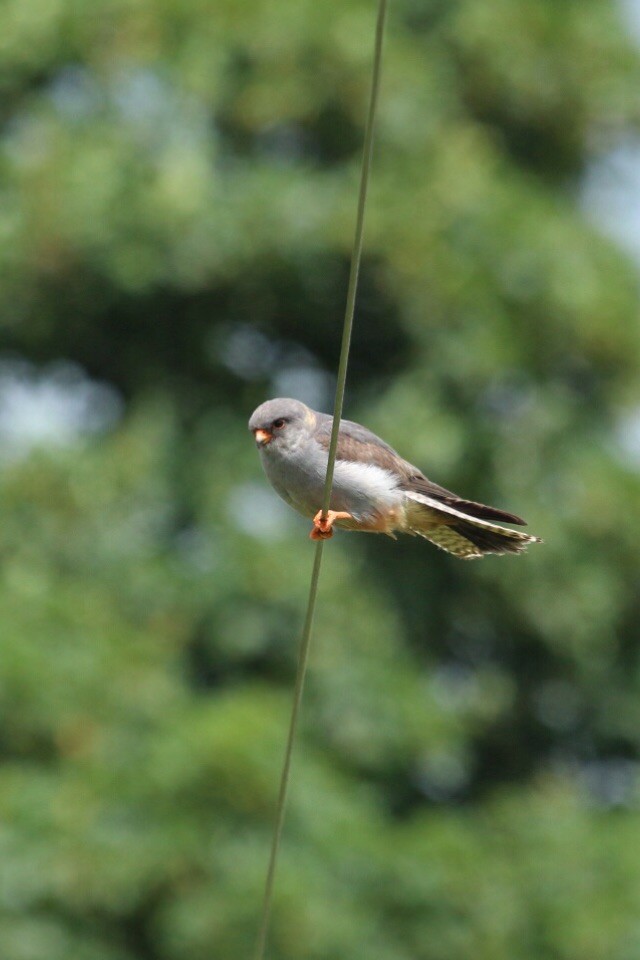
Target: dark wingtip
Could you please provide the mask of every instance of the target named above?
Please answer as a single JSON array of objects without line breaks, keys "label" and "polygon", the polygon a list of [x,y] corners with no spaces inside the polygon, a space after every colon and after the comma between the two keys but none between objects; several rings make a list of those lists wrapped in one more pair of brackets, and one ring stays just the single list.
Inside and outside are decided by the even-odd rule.
[{"label": "dark wingtip", "polygon": [[528,525],[525,520],[518,516],[497,508],[490,507],[473,501],[459,499],[455,501],[455,507],[466,512],[471,516],[486,520],[510,523],[522,526]]}]

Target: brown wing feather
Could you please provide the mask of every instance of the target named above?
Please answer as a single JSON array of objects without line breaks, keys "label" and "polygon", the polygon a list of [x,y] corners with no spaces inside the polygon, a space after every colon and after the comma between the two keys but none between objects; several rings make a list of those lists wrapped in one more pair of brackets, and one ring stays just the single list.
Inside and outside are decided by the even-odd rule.
[{"label": "brown wing feather", "polygon": [[467,500],[459,497],[455,494],[433,483],[421,474],[418,473],[410,479],[405,489],[421,493],[439,500],[446,504],[477,518],[511,523],[519,525],[526,525],[526,521],[514,514],[476,502]]},{"label": "brown wing feather", "polygon": [[[401,476],[409,473],[409,465],[387,444],[370,431],[358,424],[342,419],[338,439],[336,456],[338,460],[361,462],[375,465]],[[329,449],[332,420],[330,416],[320,422],[316,431],[315,438],[325,449]]]},{"label": "brown wing feather", "polygon": [[[414,466],[400,457],[396,451],[372,432],[359,424],[342,419],[338,436],[337,459],[341,460],[362,462],[374,464],[395,474],[400,478],[400,488],[426,495],[480,519],[526,525],[526,521],[514,514],[476,502],[467,500],[428,479]],[[321,445],[329,449],[332,419],[329,415],[319,415],[320,419],[316,432],[316,438]]]}]

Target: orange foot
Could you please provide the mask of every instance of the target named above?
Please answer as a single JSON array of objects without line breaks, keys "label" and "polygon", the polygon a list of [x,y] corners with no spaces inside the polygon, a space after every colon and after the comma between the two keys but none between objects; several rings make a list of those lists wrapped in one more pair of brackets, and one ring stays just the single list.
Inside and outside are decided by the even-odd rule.
[{"label": "orange foot", "polygon": [[320,509],[313,519],[314,526],[310,534],[311,540],[324,540],[333,537],[333,531],[332,527],[336,520],[345,519],[352,519],[351,515],[347,512],[338,512],[329,510],[324,518],[323,513]]}]

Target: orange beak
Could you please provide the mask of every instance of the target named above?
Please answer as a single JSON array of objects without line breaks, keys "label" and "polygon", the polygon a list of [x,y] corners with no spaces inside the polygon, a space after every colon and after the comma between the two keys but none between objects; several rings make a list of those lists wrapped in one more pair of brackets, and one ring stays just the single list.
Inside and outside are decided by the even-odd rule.
[{"label": "orange beak", "polygon": [[269,443],[272,439],[272,434],[268,431],[262,429],[258,429],[254,431],[255,441],[262,445]]}]

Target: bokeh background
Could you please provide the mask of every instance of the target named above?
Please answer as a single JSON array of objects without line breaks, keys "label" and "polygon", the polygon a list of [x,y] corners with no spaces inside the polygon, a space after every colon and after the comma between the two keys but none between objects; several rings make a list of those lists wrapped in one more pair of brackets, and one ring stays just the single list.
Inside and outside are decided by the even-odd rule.
[{"label": "bokeh background", "polygon": [[[330,410],[345,296],[375,16],[373,0],[4,0],[0,14],[0,952],[3,960],[233,960],[250,956],[257,925],[312,553],[307,524],[280,504],[266,484],[245,422],[254,407],[269,396],[290,395]],[[274,960],[634,960],[640,959],[640,595],[640,341],[638,284],[640,255],[640,65],[638,8],[607,0],[393,0],[346,411],[384,436],[439,483],[522,514],[545,543],[524,556],[463,563],[422,542],[340,534],[326,547],[318,616],[277,885],[269,955]]]}]

